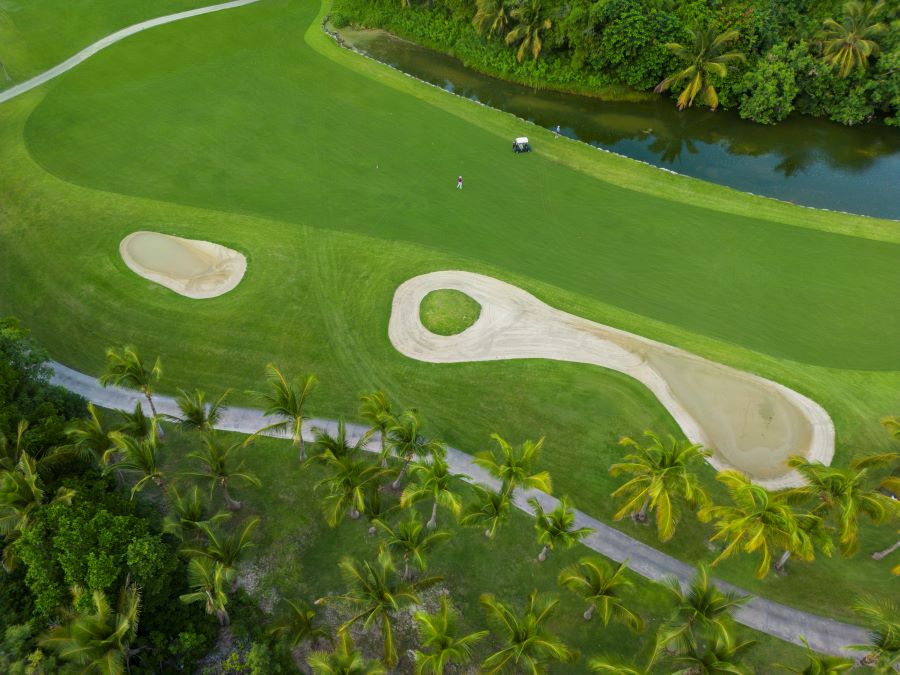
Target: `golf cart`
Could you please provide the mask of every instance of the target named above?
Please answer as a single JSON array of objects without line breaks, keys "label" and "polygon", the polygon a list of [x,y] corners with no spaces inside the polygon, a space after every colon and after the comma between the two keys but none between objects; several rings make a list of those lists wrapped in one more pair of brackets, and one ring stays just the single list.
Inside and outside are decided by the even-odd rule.
[{"label": "golf cart", "polygon": [[531,150],[528,139],[527,137],[517,137],[513,142],[512,148],[515,153],[519,153],[528,152]]}]

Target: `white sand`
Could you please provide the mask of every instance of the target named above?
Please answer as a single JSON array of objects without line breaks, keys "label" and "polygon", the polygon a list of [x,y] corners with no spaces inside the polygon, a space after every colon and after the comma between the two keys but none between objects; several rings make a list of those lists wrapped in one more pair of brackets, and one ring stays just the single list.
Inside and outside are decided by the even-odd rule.
[{"label": "white sand", "polygon": [[[834,427],[826,411],[814,401],[778,383],[698,357],[685,351],[556,310],[519,288],[487,276],[459,271],[445,271],[418,276],[403,283],[395,292],[388,334],[395,348],[406,356],[428,362],[453,362],[537,358],[586,363],[614,369],[634,377],[648,387],[673,416],[688,438],[713,450],[712,465],[717,468],[735,468],[748,474],[756,483],[774,490],[803,484],[802,478],[783,463],[790,455],[800,455],[828,464],[834,453]],[[483,306],[475,324],[455,336],[439,336],[428,331],[420,321],[419,304],[428,292],[445,288],[463,291]]]},{"label": "white sand", "polygon": [[164,286],[181,295],[195,299],[206,299],[219,296],[235,288],[243,278],[247,265],[246,259],[241,253],[215,243],[199,240],[187,239],[150,231],[137,231],[124,238],[120,244],[120,254],[128,267],[138,275]]}]

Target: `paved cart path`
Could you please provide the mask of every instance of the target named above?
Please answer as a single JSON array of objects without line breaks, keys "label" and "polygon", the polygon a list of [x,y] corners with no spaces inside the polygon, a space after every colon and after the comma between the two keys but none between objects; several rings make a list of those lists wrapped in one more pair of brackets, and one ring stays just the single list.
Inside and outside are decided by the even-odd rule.
[{"label": "paved cart path", "polygon": [[32,78],[3,91],[0,91],[0,104],[40,86],[77,66],[89,58],[107,47],[135,34],[154,27],[202,15],[252,4],[260,0],[232,0],[232,1],[163,16],[148,20],[126,27],[107,36],[90,45],[56,66]]},{"label": "paved cart path", "polygon": [[[749,602],[735,613],[737,620],[748,627],[799,645],[799,636],[804,635],[815,652],[839,654],[846,645],[866,643],[866,631],[859,627],[797,610],[753,595]],[[687,584],[695,574],[692,566],[665,554],[576,509],[576,526],[593,528],[595,532],[582,542],[588,547],[617,562],[628,559],[630,569],[651,580],[659,580],[667,576],[675,576]],[[115,409],[132,409],[136,403],[146,403],[139,392],[117,387],[103,388],[96,379],[54,362],[52,366],[55,372],[52,382],[79,394],[99,406]],[[222,430],[249,434],[276,420],[266,416],[259,409],[231,407],[224,412],[217,427]],[[448,447],[447,459],[453,471],[469,475],[471,481],[499,488],[499,483],[474,463],[470,454]],[[527,504],[527,498],[536,497],[546,510],[557,506],[557,499],[540,491],[528,491],[518,495],[515,506],[528,513],[532,512]],[[314,429],[324,429],[335,433],[337,425],[335,420],[313,419],[304,425],[303,436],[312,440]],[[174,398],[157,394],[153,400],[160,414],[178,415],[179,411]],[[363,425],[346,424],[351,444],[368,430]],[[747,595],[747,591],[717,580],[718,587]],[[376,435],[371,440],[372,451],[376,451],[379,439]]]}]

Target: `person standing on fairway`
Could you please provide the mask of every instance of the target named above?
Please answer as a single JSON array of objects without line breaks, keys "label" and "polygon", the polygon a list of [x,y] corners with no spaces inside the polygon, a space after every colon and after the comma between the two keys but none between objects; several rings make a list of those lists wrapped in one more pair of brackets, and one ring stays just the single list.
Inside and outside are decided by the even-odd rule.
[{"label": "person standing on fairway", "polygon": [[463,187],[463,180],[461,174],[459,177],[458,175],[457,185],[457,189],[460,189],[460,191]]}]

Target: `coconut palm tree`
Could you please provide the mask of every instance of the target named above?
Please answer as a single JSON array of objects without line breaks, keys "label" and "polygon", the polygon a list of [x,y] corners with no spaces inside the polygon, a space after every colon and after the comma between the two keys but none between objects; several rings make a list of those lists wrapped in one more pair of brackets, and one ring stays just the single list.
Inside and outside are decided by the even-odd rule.
[{"label": "coconut palm tree", "polygon": [[620,594],[621,590],[632,587],[632,582],[625,576],[628,562],[623,562],[614,569],[604,560],[596,556],[581,558],[579,562],[563,569],[558,578],[559,584],[579,596],[589,605],[583,616],[585,620],[590,620],[598,608],[604,626],[608,625],[613,617],[635,631],[640,631],[643,627],[643,620],[638,614],[627,607]]},{"label": "coconut palm tree", "polygon": [[360,652],[356,650],[348,633],[341,633],[338,645],[332,652],[317,651],[310,654],[307,658],[307,662],[315,675],[387,675],[387,670],[377,661],[369,661],[363,658]]},{"label": "coconut palm tree", "polygon": [[[157,434],[154,425],[148,438],[138,439],[124,434],[119,431],[113,431],[109,434],[113,444],[113,448],[107,451],[105,473],[118,472],[136,474],[138,479],[131,491],[131,499],[145,487],[147,483],[151,481],[164,491],[165,486],[165,475],[160,463],[158,454],[159,448]],[[110,463],[115,453],[118,457],[118,461]]]},{"label": "coconut palm tree", "polygon": [[806,485],[793,489],[794,494],[816,501],[812,511],[827,523],[833,523],[837,531],[840,551],[847,558],[858,552],[859,519],[865,514],[873,523],[881,524],[896,513],[896,505],[875,486],[869,485],[868,472],[870,468],[896,461],[898,453],[887,453],[862,458],[852,462],[850,467],[833,467],[810,461],[803,457],[795,456],[788,459],[788,465],[798,471],[806,481]]},{"label": "coconut palm tree", "polygon": [[882,419],[881,422],[888,432],[896,439],[900,440],[900,417],[890,416]]},{"label": "coconut palm tree", "polygon": [[390,669],[397,665],[398,659],[394,643],[392,621],[394,615],[406,606],[420,603],[418,592],[439,582],[441,577],[420,578],[416,580],[403,579],[397,571],[389,551],[383,548],[375,562],[359,561],[346,557],[338,564],[348,584],[348,593],[332,598],[347,603],[356,609],[356,613],[338,628],[340,634],[346,633],[353,624],[361,622],[364,629],[368,629],[376,623],[380,624],[384,645],[383,661]]},{"label": "coconut palm tree", "polygon": [[877,20],[878,16],[885,7],[884,1],[874,4],[852,1],[844,4],[844,15],[840,23],[830,18],[825,21],[820,35],[823,45],[823,58],[830,66],[838,71],[839,77],[847,77],[854,68],[867,69],[870,57],[879,54],[880,48],[876,39],[887,31],[887,25]]},{"label": "coconut palm tree", "polygon": [[403,462],[402,467],[391,487],[397,490],[412,461],[418,458],[422,459],[432,456],[445,455],[445,449],[443,444],[436,440],[426,438],[421,432],[422,422],[416,410],[406,410],[398,417],[396,422],[388,431],[388,442],[393,451]]},{"label": "coconut palm tree", "polygon": [[492,675],[510,670],[535,674],[546,672],[546,666],[551,662],[575,663],[579,654],[569,648],[561,639],[547,630],[546,623],[558,604],[557,600],[539,596],[535,590],[530,595],[523,615],[518,615],[510,608],[497,600],[492,594],[481,595],[481,603],[486,612],[488,620],[503,646],[486,658],[482,664],[481,672]]},{"label": "coconut palm tree", "polygon": [[317,378],[311,374],[290,382],[275,365],[271,363],[266,366],[266,377],[269,388],[268,392],[255,392],[256,398],[264,404],[266,415],[281,417],[282,421],[267,425],[255,433],[260,434],[268,431],[289,432],[292,442],[299,449],[299,461],[303,462],[306,458],[304,442],[302,435],[302,426],[307,417],[305,408],[307,400],[317,383]]},{"label": "coconut palm tree", "polygon": [[791,555],[798,555],[802,560],[811,561],[815,556],[814,541],[819,540],[826,554],[830,554],[829,541],[815,536],[820,530],[821,519],[813,514],[796,514],[790,503],[792,496],[789,492],[771,493],[759,486],[755,485],[743,474],[734,470],[727,470],[719,473],[717,478],[727,486],[732,505],[705,506],[698,515],[703,522],[715,520],[714,526],[716,533],[710,538],[711,542],[722,540],[726,542],[726,547],[712,563],[712,567],[737,552],[758,553],[761,558],[756,570],[757,578],[763,579],[770,571],[773,552],[780,549],[784,552],[778,563],[781,569]]},{"label": "coconut palm tree", "polygon": [[392,528],[382,520],[374,520],[375,526],[380,529],[385,538],[384,542],[390,552],[400,556],[404,563],[403,579],[411,579],[410,562],[421,571],[425,570],[427,566],[426,556],[435,546],[451,537],[451,532],[445,531],[428,532],[422,524],[418,511],[412,510],[407,518],[401,521]]},{"label": "coconut palm tree", "polygon": [[268,630],[269,634],[285,642],[292,648],[296,648],[306,641],[310,641],[314,644],[322,640],[331,640],[331,632],[315,621],[315,611],[309,604],[302,600],[294,601],[285,599],[283,603],[287,606]]},{"label": "coconut palm tree", "polygon": [[256,476],[244,470],[244,464],[235,457],[246,441],[238,441],[229,445],[219,436],[211,431],[203,434],[202,449],[188,454],[188,458],[193,459],[200,463],[203,468],[203,472],[186,472],[184,475],[211,481],[211,493],[218,485],[222,490],[223,498],[227,508],[233,512],[241,509],[242,503],[232,498],[229,491],[229,486],[236,482],[240,482],[260,488],[262,483]]},{"label": "coconut palm tree", "polygon": [[[122,386],[137,389],[144,395],[150,407],[153,417],[158,421],[159,417],[153,401],[153,391],[162,374],[161,362],[158,356],[151,368],[142,359],[136,347],[127,345],[120,352],[112,348],[106,349],[106,363],[105,368],[99,379],[100,383],[105,387],[111,385]],[[159,435],[162,436],[162,429],[159,427]]]},{"label": "coconut palm tree", "polygon": [[[895,550],[900,549],[900,538],[895,543],[885,549],[873,553],[871,557],[876,560],[881,560],[895,551]],[[891,569],[891,573],[895,575],[900,575],[900,564]],[[898,530],[898,534],[900,534],[900,530]]]},{"label": "coconut palm tree", "polygon": [[493,538],[499,525],[508,519],[511,501],[509,496],[502,491],[498,492],[480,485],[473,485],[476,495],[476,500],[464,508],[459,523],[464,526],[484,527],[484,535],[489,539]]},{"label": "coconut palm tree", "polygon": [[[91,597],[92,611],[82,613],[69,612],[66,621],[56,626],[39,639],[39,644],[55,653],[63,660],[83,668],[79,672],[109,675],[120,675],[128,670],[130,658],[139,651],[130,647],[137,636],[141,604],[139,591],[133,585],[127,584],[121,589],[115,610],[101,591],[95,591]],[[82,590],[75,588],[75,603],[79,605]]]},{"label": "coconut palm tree", "polygon": [[552,481],[549,473],[545,471],[535,472],[535,468],[539,460],[544,440],[543,437],[535,443],[527,439],[518,450],[496,433],[490,436],[497,443],[494,450],[477,453],[474,458],[475,464],[485,469],[493,476],[501,481],[501,492],[511,498],[515,490],[519,488],[541,490],[548,493],[552,492]]},{"label": "coconut palm tree", "polygon": [[472,646],[489,634],[487,630],[460,636],[457,624],[458,616],[450,607],[446,595],[441,595],[441,609],[436,614],[429,614],[423,611],[416,612],[413,617],[416,622],[421,650],[415,650],[415,675],[442,675],[448,666],[464,666],[469,663],[472,657]]},{"label": "coconut palm tree", "polygon": [[169,512],[164,519],[163,526],[164,531],[175,536],[183,543],[189,532],[194,541],[202,538],[204,534],[204,528],[214,526],[219,522],[230,517],[229,513],[222,511],[217,512],[207,517],[207,505],[198,486],[192,485],[183,496],[179,491],[177,485],[171,484],[168,490],[168,496]]},{"label": "coconut palm tree", "polygon": [[507,33],[505,41],[507,45],[519,45],[516,54],[517,62],[522,63],[526,56],[529,52],[534,60],[538,58],[541,52],[543,44],[543,33],[550,30],[552,26],[552,21],[549,17],[549,13],[544,7],[541,0],[524,0],[523,4],[516,5],[509,14],[517,24]]},{"label": "coconut palm tree", "polygon": [[227,389],[221,396],[211,403],[206,402],[206,393],[199,389],[189,392],[179,389],[179,395],[176,399],[176,403],[181,413],[180,417],[173,418],[183,430],[194,430],[206,433],[214,430],[226,408],[225,402],[231,391]]},{"label": "coconut palm tree", "polygon": [[327,488],[327,495],[323,503],[327,521],[331,527],[336,527],[347,514],[354,520],[360,517],[361,512],[365,510],[365,497],[371,485],[376,484],[379,478],[384,474],[384,470],[364,460],[348,456],[329,461],[327,465],[330,474],[316,484],[316,489]]},{"label": "coconut palm tree", "polygon": [[223,564],[206,557],[193,557],[188,564],[188,583],[191,588],[192,592],[179,596],[181,601],[186,604],[203,602],[207,614],[216,616],[220,626],[229,626],[230,618],[227,609],[228,597],[227,590],[230,581]]},{"label": "coconut palm tree", "polygon": [[461,510],[461,501],[454,490],[454,481],[467,478],[469,476],[450,472],[448,463],[440,456],[433,456],[430,461],[415,462],[411,466],[411,475],[416,479],[416,483],[411,484],[403,491],[400,504],[403,509],[419,501],[427,499],[432,499],[432,512],[426,527],[433,530],[437,525],[437,512],[439,504],[447,508],[457,517]]},{"label": "coconut palm tree", "polygon": [[732,627],[731,612],[748,600],[750,596],[743,596],[730,592],[722,592],[710,581],[708,568],[701,564],[690,584],[685,589],[677,578],[671,577],[663,580],[663,587],[668,590],[675,604],[671,617],[660,628],[657,635],[657,654],[663,649],[672,646],[685,649],[703,642],[706,635],[712,638],[721,637],[724,642],[729,642]]},{"label": "coconut palm tree", "polygon": [[476,12],[472,20],[473,25],[480,35],[487,29],[488,36],[505,33],[511,21],[511,13],[514,8],[514,4],[505,0],[476,0]]},{"label": "coconut palm tree", "polygon": [[236,580],[237,576],[239,559],[244,552],[255,545],[252,540],[253,535],[260,522],[260,517],[253,517],[245,520],[235,532],[223,532],[205,524],[201,528],[206,538],[206,546],[188,545],[181,549],[181,554],[194,558],[204,558],[222,566],[222,572],[225,580],[231,582]]},{"label": "coconut palm tree", "polygon": [[664,92],[674,85],[683,82],[687,83],[678,98],[677,106],[679,110],[690,107],[697,97],[711,109],[716,110],[719,100],[712,78],[725,78],[728,71],[728,64],[744,60],[745,55],[737,51],[725,51],[729,44],[739,37],[738,31],[730,30],[717,34],[715,27],[704,29],[689,30],[693,42],[689,47],[675,42],[667,44],[667,49],[687,64],[683,69],[661,81],[654,90],[658,93]]},{"label": "coconut palm tree", "polygon": [[806,665],[802,668],[798,668],[777,664],[775,666],[785,671],[802,675],[835,675],[839,673],[847,671],[853,668],[854,664],[852,660],[844,658],[818,654],[811,649],[805,637],[801,635],[799,637],[805,647],[807,659]]},{"label": "coconut palm tree", "polygon": [[26,455],[25,441],[25,437],[29,424],[27,420],[19,420],[17,425],[16,440],[12,444],[7,437],[0,431],[0,469],[5,470],[14,470],[25,453]]},{"label": "coconut palm tree", "polygon": [[654,647],[645,666],[641,666],[637,665],[633,662],[627,662],[617,657],[612,657],[604,654],[604,655],[593,657],[588,661],[588,669],[593,672],[608,673],[613,673],[617,675],[652,675],[658,656],[658,650]]},{"label": "coconut palm tree", "polygon": [[613,518],[619,520],[630,514],[643,523],[649,510],[655,513],[659,539],[664,542],[670,540],[674,534],[681,515],[681,504],[685,503],[693,508],[701,508],[710,502],[695,473],[700,463],[712,453],[697,444],[677,440],[669,435],[667,443],[650,430],[643,434],[652,441],[644,447],[630,437],[622,438],[619,443],[632,450],[624,458],[625,462],[613,464],[609,470],[612,477],[624,473],[634,476],[612,493],[613,498],[624,498],[625,502]]},{"label": "coconut palm tree", "polygon": [[549,551],[559,546],[563,548],[570,548],[595,531],[591,528],[585,527],[578,528],[574,527],[575,517],[574,512],[567,497],[562,497],[556,507],[549,513],[545,512],[539,501],[535,498],[531,498],[527,501],[532,508],[535,517],[534,526],[538,535],[537,539],[542,548],[537,558],[540,563],[545,561]]},{"label": "coconut palm tree", "polygon": [[710,641],[699,643],[691,643],[678,652],[668,657],[676,672],[694,675],[751,675],[755,671],[741,662],[742,655],[754,644],[754,640],[739,642],[732,636],[730,631],[716,633]]},{"label": "coconut palm tree", "polygon": [[144,439],[149,437],[154,427],[155,418],[151,416],[147,416],[139,401],[135,403],[133,411],[129,412],[125,410],[116,410],[117,415],[120,419],[114,430],[137,439]]},{"label": "coconut palm tree", "polygon": [[66,431],[66,435],[70,442],[70,449],[83,459],[90,462],[95,466],[102,467],[107,454],[113,447],[113,443],[109,436],[111,429],[104,424],[96,408],[93,403],[87,403],[88,416],[74,420]]},{"label": "coconut palm tree", "polygon": [[380,456],[382,468],[386,467],[390,450],[387,434],[390,428],[395,425],[397,421],[386,394],[380,390],[360,397],[360,415],[362,419],[370,424],[371,434],[378,433],[380,438]]},{"label": "coconut palm tree", "polygon": [[371,433],[367,433],[357,439],[356,443],[351,445],[347,437],[345,421],[339,420],[337,427],[337,433],[333,436],[325,429],[313,429],[314,440],[310,447],[310,461],[315,460],[325,463],[332,460],[349,457],[358,457],[360,453],[365,451]]},{"label": "coconut palm tree", "polygon": [[850,646],[854,650],[867,652],[862,664],[874,668],[878,673],[894,675],[900,662],[900,605],[889,599],[863,598],[853,605],[854,611],[862,618],[869,629],[869,640],[867,644]]}]

